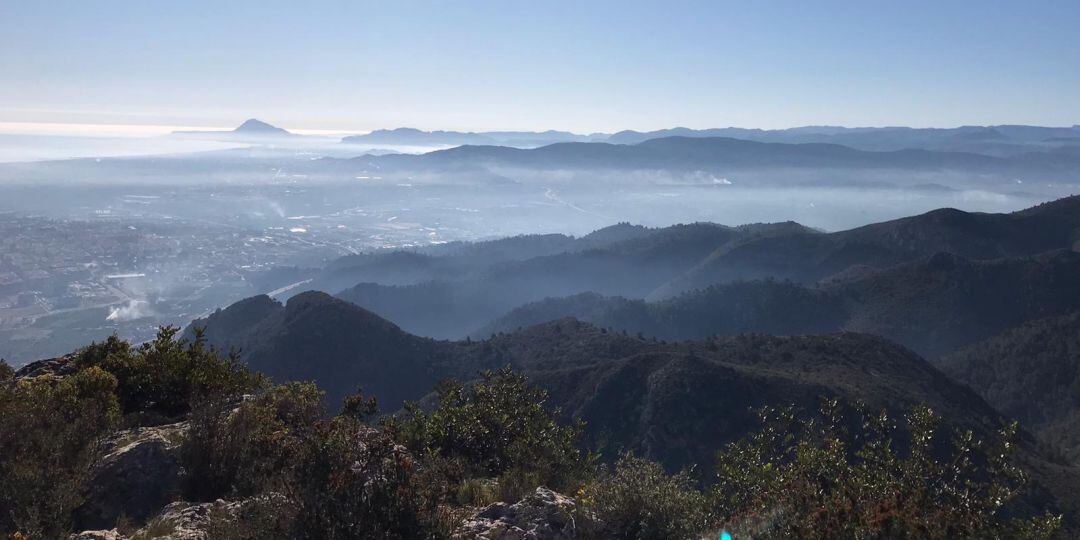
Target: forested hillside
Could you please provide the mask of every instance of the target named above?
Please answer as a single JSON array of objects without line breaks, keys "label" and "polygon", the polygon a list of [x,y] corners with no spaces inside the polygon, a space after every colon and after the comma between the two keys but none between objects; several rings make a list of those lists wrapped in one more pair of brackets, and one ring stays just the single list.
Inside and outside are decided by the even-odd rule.
[{"label": "forested hillside", "polygon": [[857,331],[883,336],[916,350],[932,360],[1024,322],[1080,309],[1080,253],[1061,250],[1030,257],[977,261],[945,253],[884,269],[856,268],[814,286],[774,280],[744,281],[715,285],[656,303],[588,294],[548,299],[520,307],[473,334],[480,337],[563,317],[575,317],[601,326],[668,339],[698,339],[713,335],[730,335],[746,332],[792,335],[839,331]]},{"label": "forested hillside", "polygon": [[1067,315],[1031,321],[944,358],[941,363],[942,369],[957,380],[967,384],[1002,412],[1021,421],[1046,441],[1056,446],[1074,464],[1080,457],[1080,311]]}]

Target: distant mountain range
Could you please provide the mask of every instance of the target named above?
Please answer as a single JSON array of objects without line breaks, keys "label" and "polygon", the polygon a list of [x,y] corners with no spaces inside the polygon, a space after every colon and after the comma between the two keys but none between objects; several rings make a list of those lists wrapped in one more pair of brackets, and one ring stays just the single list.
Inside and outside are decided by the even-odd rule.
[{"label": "distant mountain range", "polygon": [[[450,245],[417,252],[384,252],[345,257],[329,265],[311,284],[312,288],[331,292],[389,318],[411,332],[442,338],[457,338],[469,334],[476,336],[565,316],[584,316],[584,312],[539,310],[541,317],[505,321],[494,327],[487,326],[508,312],[529,303],[586,293],[658,301],[716,285],[752,280],[788,280],[805,287],[818,287],[854,291],[866,283],[883,284],[911,272],[973,272],[965,281],[990,271],[1013,272],[1007,268],[1040,268],[1028,259],[1047,252],[1046,263],[1070,261],[1070,251],[1080,250],[1080,197],[1071,197],[1011,214],[982,214],[943,209],[920,215],[828,234],[792,223],[762,224],[733,227],[702,223],[652,229],[622,224],[579,238],[556,235],[515,237],[492,242]],[[662,324],[650,327],[666,337],[696,338],[724,331],[720,326],[710,330],[681,319],[675,325],[684,333],[661,332]],[[922,291],[931,300],[942,291],[914,288],[912,294]],[[778,331],[735,325],[733,331]],[[804,327],[830,329],[848,328],[836,320],[823,327]],[[570,303],[586,310],[598,309],[578,300]],[[1014,260],[1018,263],[983,263],[977,261]],[[644,322],[630,329],[647,330]],[[596,319],[599,324],[611,324],[610,320]],[[986,292],[996,287],[988,282]]]},{"label": "distant mountain range", "polygon": [[767,143],[724,137],[692,137],[675,136],[648,140],[630,145],[603,143],[559,143],[527,149],[504,146],[462,146],[420,154],[403,154],[359,157],[352,161],[356,170],[376,166],[383,170],[442,172],[508,167],[537,170],[588,170],[707,171],[719,174],[749,170],[771,170],[800,169],[820,171],[830,169],[916,171],[961,171],[967,173],[1026,177],[1030,175],[1060,181],[1080,178],[1080,146],[1060,146],[1006,156],[995,156],[968,152],[915,149],[880,151],[861,150],[832,143]]},{"label": "distant mountain range", "polygon": [[[292,174],[333,181],[351,180],[358,176],[380,177],[386,183],[446,183],[491,186],[573,184],[575,188],[603,189],[607,186],[654,186],[673,181],[681,186],[718,187],[733,183],[738,187],[882,187],[927,190],[984,189],[998,193],[1016,193],[1033,200],[1041,190],[1060,193],[1060,186],[1080,182],[1080,144],[1064,144],[1006,156],[931,150],[870,151],[823,143],[766,143],[728,138],[667,137],[630,145],[588,142],[557,143],[533,148],[466,145],[419,154],[379,153],[373,149],[355,151],[362,156],[318,157],[322,143],[251,120],[233,131],[179,133],[175,136],[249,143],[257,148],[229,150],[163,159],[159,156],[104,158],[90,169],[77,159],[36,163],[33,167],[0,165],[0,181],[43,182],[74,177],[87,181],[114,181],[119,174],[153,184],[171,176],[206,181],[206,171],[261,177],[264,168],[287,168]],[[314,156],[299,159],[289,146],[307,146]]]},{"label": "distant mountain range", "polygon": [[[966,174],[1058,182],[1080,180],[1080,127],[1005,126],[968,126],[946,129],[809,127],[775,130],[728,128],[697,130],[678,128],[648,132],[623,131],[612,135],[601,134],[581,135],[563,131],[528,132],[522,131],[461,132],[453,131],[424,131],[413,128],[398,128],[345,137],[341,142],[358,146],[402,146],[436,149],[428,153],[379,155],[374,150],[351,161],[328,160],[310,164],[320,173],[367,171],[376,168],[387,173],[486,171],[496,166],[543,170],[631,170],[726,173],[750,170],[880,170],[932,172],[958,171]],[[309,139],[252,118],[234,130],[174,132],[178,136],[257,142]]]},{"label": "distant mountain range", "polygon": [[1052,127],[1013,125],[964,126],[953,128],[868,127],[864,128],[851,128],[832,126],[812,126],[770,130],[739,128],[692,129],[680,127],[644,132],[628,130],[612,134],[596,133],[586,135],[560,131],[530,132],[498,132],[423,131],[413,128],[381,129],[368,134],[345,137],[342,142],[361,144],[383,144],[427,146],[492,145],[523,147],[532,147],[564,142],[605,142],[613,144],[632,145],[654,139],[673,137],[704,138],[731,138],[749,141],[794,144],[819,143],[836,144],[867,151],[893,151],[911,149],[979,153],[1002,156],[1055,147],[1070,143],[1080,138],[1080,126]]},{"label": "distant mountain range", "polygon": [[533,147],[562,142],[583,142],[607,138],[605,134],[589,135],[580,135],[568,132],[551,130],[542,132],[512,131],[470,132],[444,131],[424,131],[417,129],[404,127],[395,129],[382,129],[373,131],[367,134],[343,137],[342,142],[352,144],[425,146],[495,145],[518,147]]},{"label": "distant mountain range", "polygon": [[727,137],[753,141],[795,144],[808,143],[826,143],[843,145],[862,150],[887,151],[914,149],[984,153],[992,155],[1006,155],[1030,150],[1036,147],[1052,147],[1066,139],[1080,136],[1080,126],[1064,127],[1052,127],[1013,125],[963,126],[955,128],[920,128],[898,127],[854,128],[830,126],[810,126],[786,129],[770,130],[735,128],[702,129],[674,128],[647,132],[623,131],[611,135],[605,142],[620,144],[635,144],[652,139],[675,136],[692,137]]},{"label": "distant mountain range", "polygon": [[477,338],[570,316],[604,327],[668,339],[700,339],[715,335],[733,335],[746,332],[791,335],[852,331],[882,336],[904,345],[932,360],[1031,320],[1080,311],[1080,253],[1062,250],[1031,257],[977,261],[942,252],[924,259],[879,270],[858,270],[814,286],[774,280],[739,281],[714,285],[657,303],[588,293],[559,298],[551,298],[519,307],[472,335]]},{"label": "distant mountain range", "polygon": [[[340,141],[349,144],[377,146],[390,145],[423,147],[498,146],[521,148],[534,148],[560,143],[604,142],[616,145],[636,145],[648,141],[675,137],[711,139],[719,138],[764,143],[799,144],[831,144],[864,151],[891,152],[906,150],[928,150],[938,152],[983,154],[989,156],[1004,157],[1074,146],[1080,141],[1080,126],[1056,127],[1013,125],[963,126],[955,128],[920,128],[896,127],[852,128],[829,126],[812,126],[771,130],[736,128],[693,129],[680,127],[644,132],[628,130],[610,134],[600,133],[580,134],[564,131],[497,131],[469,132],[440,130],[428,131],[406,127],[376,130],[366,134],[346,136]],[[176,135],[225,136],[296,136],[287,131],[256,119],[249,119],[232,131],[179,131]]]},{"label": "distant mountain range", "polygon": [[940,209],[921,215],[825,234],[806,231],[796,234],[762,238],[727,246],[717,250],[690,271],[655,291],[651,298],[661,298],[720,282],[768,277],[805,282],[820,280],[857,265],[883,267],[932,255],[938,252],[946,252],[976,259],[1028,256],[1055,249],[1080,249],[1080,197],[1074,196],[1009,214],[988,214],[964,212],[954,209]]}]

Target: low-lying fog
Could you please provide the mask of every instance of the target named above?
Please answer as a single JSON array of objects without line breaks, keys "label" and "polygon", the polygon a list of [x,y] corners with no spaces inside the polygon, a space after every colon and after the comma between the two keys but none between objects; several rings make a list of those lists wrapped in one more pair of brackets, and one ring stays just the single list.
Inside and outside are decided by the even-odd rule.
[{"label": "low-lying fog", "polygon": [[839,230],[919,213],[944,206],[970,211],[1007,212],[1056,198],[1057,189],[1006,192],[976,189],[827,186],[751,187],[728,185],[672,185],[645,183],[599,188],[569,184],[457,185],[369,181],[348,183],[308,183],[299,182],[212,186],[208,185],[32,186],[0,186],[0,210],[67,219],[151,219],[192,220],[252,230],[291,230],[299,237],[316,238],[356,250],[372,247],[391,247],[537,233],[560,233],[578,235],[621,221],[655,227],[703,220],[731,225],[759,222],[793,221],[824,230]]}]

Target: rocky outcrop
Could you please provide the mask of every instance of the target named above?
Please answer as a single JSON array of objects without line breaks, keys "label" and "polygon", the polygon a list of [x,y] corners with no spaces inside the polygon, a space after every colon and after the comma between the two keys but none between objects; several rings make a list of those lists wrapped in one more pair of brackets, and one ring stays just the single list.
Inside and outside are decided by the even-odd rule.
[{"label": "rocky outcrop", "polygon": [[175,498],[180,489],[181,471],[179,443],[187,426],[186,422],[152,427],[143,427],[119,432],[107,441],[104,456],[95,466],[84,494],[84,503],[75,511],[74,522],[79,529],[102,529],[114,526],[121,514],[135,523],[141,523],[160,512],[163,507]]},{"label": "rocky outcrop", "polygon": [[235,518],[252,500],[229,501],[219,500],[213,502],[197,503],[178,501],[166,505],[158,516],[149,520],[144,527],[127,536],[114,529],[85,531],[71,535],[67,540],[126,540],[148,538],[159,540],[213,540],[208,533],[211,525],[212,515],[220,511]]},{"label": "rocky outcrop", "polygon": [[18,369],[15,373],[16,379],[32,378],[49,375],[60,378],[71,374],[76,371],[75,358],[75,354],[73,353],[60,357],[40,360],[29,363]]},{"label": "rocky outcrop", "polygon": [[460,540],[473,539],[496,540],[569,540],[585,537],[594,525],[594,521],[577,510],[573,500],[544,487],[538,487],[535,492],[515,504],[497,503],[490,505],[465,521],[451,537]]},{"label": "rocky outcrop", "polygon": [[212,512],[216,509],[228,509],[235,504],[219,500],[211,503],[192,503],[183,501],[171,503],[163,509],[161,515],[155,520],[161,528],[168,530],[167,534],[154,537],[162,540],[207,540],[206,530],[209,525]]},{"label": "rocky outcrop", "polygon": [[91,530],[70,535],[67,540],[126,540],[128,538],[114,530]]}]

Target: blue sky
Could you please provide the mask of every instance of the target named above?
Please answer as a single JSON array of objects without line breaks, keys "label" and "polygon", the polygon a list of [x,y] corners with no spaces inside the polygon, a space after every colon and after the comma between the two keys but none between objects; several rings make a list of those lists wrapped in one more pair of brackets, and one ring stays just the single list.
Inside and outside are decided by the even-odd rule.
[{"label": "blue sky", "polygon": [[1080,124],[1080,3],[1076,1],[779,1],[635,2],[631,1],[455,2],[98,1],[0,0],[0,122],[41,122],[226,126],[254,116],[290,128],[360,131],[405,125],[431,129],[566,129],[585,132],[671,127],[785,127],[811,124],[944,126],[1009,123],[1064,125]]}]

